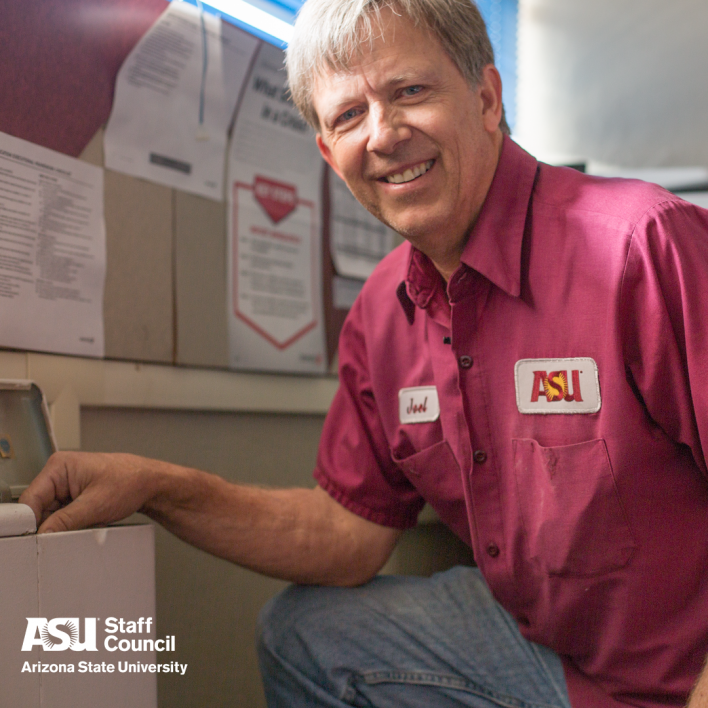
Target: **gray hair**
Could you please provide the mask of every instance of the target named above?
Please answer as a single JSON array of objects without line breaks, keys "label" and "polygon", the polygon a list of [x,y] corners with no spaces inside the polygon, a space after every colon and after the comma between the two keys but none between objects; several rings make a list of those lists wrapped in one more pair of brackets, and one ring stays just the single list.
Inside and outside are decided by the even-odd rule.
[{"label": "gray hair", "polygon": [[[307,0],[298,15],[293,36],[286,52],[286,63],[290,93],[295,104],[307,121],[317,132],[320,128],[312,99],[314,78],[324,69],[337,70],[349,68],[362,44],[367,41],[372,44],[381,25],[381,10],[391,8],[395,13],[412,21],[415,26],[424,28],[436,38],[471,86],[479,86],[484,66],[494,63],[494,54],[484,21],[473,0]],[[500,128],[504,133],[510,132],[503,114]]]}]

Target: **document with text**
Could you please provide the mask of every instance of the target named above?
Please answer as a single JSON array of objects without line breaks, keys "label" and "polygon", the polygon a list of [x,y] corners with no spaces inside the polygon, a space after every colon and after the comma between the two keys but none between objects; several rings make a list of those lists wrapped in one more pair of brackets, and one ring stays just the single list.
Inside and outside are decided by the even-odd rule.
[{"label": "document with text", "polygon": [[0,132],[0,346],[5,347],[98,357],[104,356],[103,299],[106,264],[106,243],[103,207],[103,169]]},{"label": "document with text", "polygon": [[323,317],[322,282],[321,196],[323,165],[312,131],[291,103],[286,89],[282,50],[264,43],[258,52],[235,123],[229,159],[228,290],[227,300],[231,368],[318,373],[325,372],[327,364]]},{"label": "document with text", "polygon": [[227,131],[252,58],[261,42],[246,32],[187,3],[175,1],[171,3],[126,59],[117,76],[114,104],[104,137],[105,167],[216,200],[223,200],[223,179],[227,145]]},{"label": "document with text", "polygon": [[363,280],[367,279],[381,259],[394,248],[397,238],[395,232],[372,215],[355,199],[344,182],[332,171],[330,175],[330,251],[338,276]]}]

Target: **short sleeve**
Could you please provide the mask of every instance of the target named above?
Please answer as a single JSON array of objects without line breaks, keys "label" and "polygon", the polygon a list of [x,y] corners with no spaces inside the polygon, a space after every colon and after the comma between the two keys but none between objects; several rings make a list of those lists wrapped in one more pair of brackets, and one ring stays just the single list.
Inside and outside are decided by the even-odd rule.
[{"label": "short sleeve", "polygon": [[314,475],[320,486],[347,509],[375,523],[396,528],[407,528],[414,525],[425,502],[399,468],[393,463],[371,384],[364,319],[360,299],[352,308],[342,329],[339,346],[339,387],[325,421]]},{"label": "short sleeve", "polygon": [[699,468],[706,474],[706,451],[708,447],[708,211],[673,198],[655,207],[637,224],[630,244],[622,286],[621,306],[625,363],[651,418],[673,441],[687,446]]}]

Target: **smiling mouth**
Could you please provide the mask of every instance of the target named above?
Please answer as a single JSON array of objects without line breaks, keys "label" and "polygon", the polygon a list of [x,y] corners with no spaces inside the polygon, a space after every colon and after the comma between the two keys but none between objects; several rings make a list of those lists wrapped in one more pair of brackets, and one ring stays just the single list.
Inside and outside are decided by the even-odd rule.
[{"label": "smiling mouth", "polygon": [[409,182],[421,176],[431,169],[435,161],[433,158],[427,161],[408,169],[401,173],[389,175],[383,178],[383,181],[393,184],[399,184]]}]

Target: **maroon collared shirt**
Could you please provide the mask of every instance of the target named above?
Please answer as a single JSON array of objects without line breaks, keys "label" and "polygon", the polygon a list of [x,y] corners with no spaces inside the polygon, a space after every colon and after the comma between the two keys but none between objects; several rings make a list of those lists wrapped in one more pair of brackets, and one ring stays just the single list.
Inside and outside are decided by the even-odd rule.
[{"label": "maroon collared shirt", "polygon": [[428,259],[406,243],[387,257],[368,280],[343,329],[340,346],[340,386],[325,424],[315,476],[319,484],[348,509],[374,522],[400,528],[411,526],[427,500],[450,528],[474,549],[475,557],[495,597],[516,618],[525,637],[555,649],[563,658],[573,707],[602,708],[622,703],[651,707],[683,704],[708,652],[708,489],[705,450],[708,443],[708,213],[655,186],[635,181],[601,179],[541,164],[507,139],[491,188],[462,256],[462,264],[446,285]]}]

